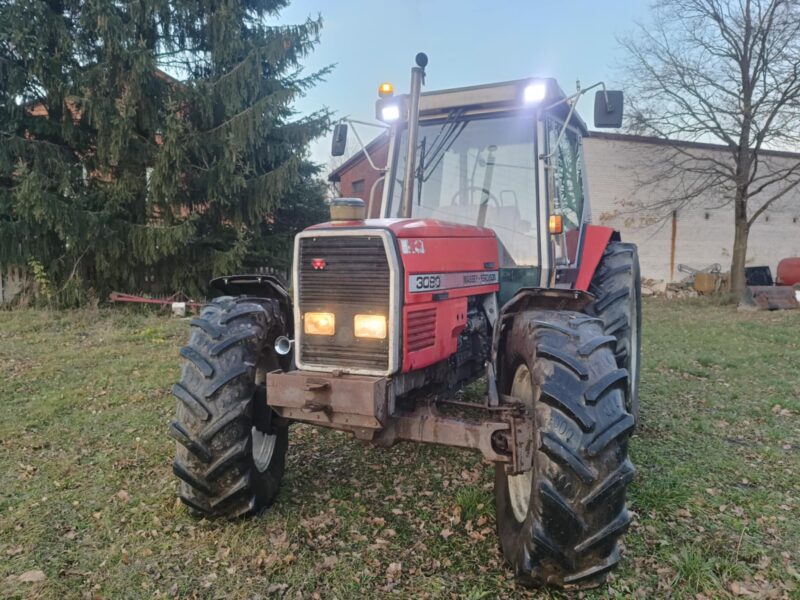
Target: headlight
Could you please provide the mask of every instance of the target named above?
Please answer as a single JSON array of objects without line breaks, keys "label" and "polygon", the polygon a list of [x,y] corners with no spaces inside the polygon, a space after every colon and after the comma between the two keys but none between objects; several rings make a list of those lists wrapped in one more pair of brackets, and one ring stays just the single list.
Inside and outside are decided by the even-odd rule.
[{"label": "headlight", "polygon": [[321,312],[308,312],[304,314],[304,333],[312,335],[325,335],[332,336],[335,332],[335,316],[333,313]]},{"label": "headlight", "polygon": [[381,315],[371,315],[359,314],[354,317],[354,333],[355,337],[364,338],[381,339],[385,339],[387,335],[387,321],[385,316]]}]

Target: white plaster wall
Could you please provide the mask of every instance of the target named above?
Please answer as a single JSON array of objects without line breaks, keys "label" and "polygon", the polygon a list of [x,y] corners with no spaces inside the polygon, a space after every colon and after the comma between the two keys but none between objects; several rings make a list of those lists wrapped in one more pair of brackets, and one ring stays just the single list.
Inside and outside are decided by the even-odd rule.
[{"label": "white plaster wall", "polygon": [[[584,142],[593,222],[619,229],[623,240],[638,244],[643,277],[677,282],[686,276],[677,271],[677,264],[684,263],[699,269],[713,263],[721,263],[723,272],[729,270],[733,236],[733,208],[730,204],[720,208],[725,199],[703,196],[676,212],[675,272],[670,272],[670,254],[672,225],[668,209],[657,218],[631,206],[638,203],[651,204],[667,193],[653,186],[642,186],[640,182],[659,172],[658,163],[670,155],[669,147],[634,141],[623,141],[588,137]],[[800,189],[795,189],[765,212],[750,230],[747,260],[749,266],[769,265],[774,277],[778,262],[785,257],[800,256]],[[724,158],[724,151],[709,150],[704,152]],[[790,159],[776,158],[776,162]]]}]

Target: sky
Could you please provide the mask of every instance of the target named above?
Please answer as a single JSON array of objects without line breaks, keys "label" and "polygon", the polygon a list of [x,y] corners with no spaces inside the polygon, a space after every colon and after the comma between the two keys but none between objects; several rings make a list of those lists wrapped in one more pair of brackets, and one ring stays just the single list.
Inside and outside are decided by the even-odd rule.
[{"label": "sky", "polygon": [[[295,105],[304,114],[327,105],[337,116],[373,121],[378,84],[385,81],[393,82],[397,93],[407,93],[415,54],[423,50],[429,58],[425,91],[533,77],[556,77],[565,93],[574,93],[577,78],[584,88],[600,80],[612,85],[619,76],[618,66],[625,57],[617,42],[617,36],[633,31],[636,21],[647,21],[650,2],[646,0],[520,0],[296,0],[282,12],[279,23],[299,23],[311,16],[322,15],[323,25],[320,44],[305,61],[306,72],[311,72],[328,65],[335,65],[333,72]],[[312,143],[312,159],[327,166],[330,160],[330,137]],[[578,110],[590,126],[593,90],[578,104]],[[370,140],[375,135],[370,128],[360,128],[359,133]]]}]

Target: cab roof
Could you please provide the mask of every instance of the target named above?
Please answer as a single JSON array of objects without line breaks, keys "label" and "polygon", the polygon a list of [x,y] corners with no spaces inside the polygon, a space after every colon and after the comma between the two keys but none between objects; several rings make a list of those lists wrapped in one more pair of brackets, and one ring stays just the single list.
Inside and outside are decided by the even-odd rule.
[{"label": "cab roof", "polygon": [[[566,96],[554,78],[530,78],[487,84],[423,92],[420,97],[420,117],[424,119],[439,116],[447,116],[453,109],[463,109],[470,112],[492,112],[520,108],[549,107],[550,111],[560,118],[565,119],[569,113],[569,104],[565,102]],[[533,83],[544,83],[547,88],[547,97],[536,105],[525,105],[522,100],[525,87]],[[588,132],[587,126],[577,112],[573,112],[571,124],[579,128],[583,134]]]}]

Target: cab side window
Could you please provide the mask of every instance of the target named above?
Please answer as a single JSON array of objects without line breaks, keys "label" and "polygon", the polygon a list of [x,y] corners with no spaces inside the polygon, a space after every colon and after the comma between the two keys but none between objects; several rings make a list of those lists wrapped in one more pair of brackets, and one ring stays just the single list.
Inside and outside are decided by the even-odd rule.
[{"label": "cab side window", "polygon": [[548,178],[548,185],[554,188],[547,191],[552,203],[551,209],[554,213],[562,215],[565,230],[579,229],[583,218],[584,198],[584,171],[583,148],[580,135],[568,127],[559,141],[558,139],[563,123],[553,118],[547,118],[548,153],[553,153],[550,164],[554,170]]}]

